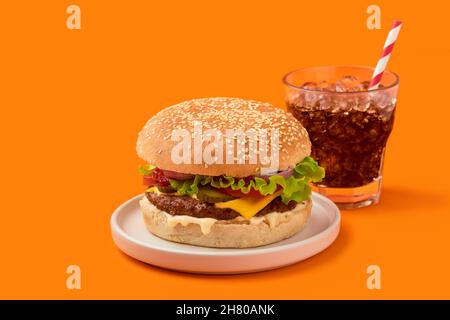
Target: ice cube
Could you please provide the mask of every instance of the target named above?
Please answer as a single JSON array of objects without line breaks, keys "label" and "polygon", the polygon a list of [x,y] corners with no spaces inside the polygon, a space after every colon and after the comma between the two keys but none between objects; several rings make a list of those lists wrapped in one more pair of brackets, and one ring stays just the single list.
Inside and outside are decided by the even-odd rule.
[{"label": "ice cube", "polygon": [[336,82],[335,87],[336,85],[336,92],[355,92],[364,91],[364,86],[356,77],[352,76],[344,76]]},{"label": "ice cube", "polygon": [[317,83],[313,82],[305,82],[302,86],[303,89],[310,90],[316,90],[317,88]]},{"label": "ice cube", "polygon": [[332,85],[326,81],[322,81],[317,85],[317,89],[321,91],[334,91],[334,89]]}]

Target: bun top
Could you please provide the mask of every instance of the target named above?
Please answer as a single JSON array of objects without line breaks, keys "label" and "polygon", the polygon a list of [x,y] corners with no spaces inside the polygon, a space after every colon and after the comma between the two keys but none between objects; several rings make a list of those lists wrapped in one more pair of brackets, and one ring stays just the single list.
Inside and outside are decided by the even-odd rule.
[{"label": "bun top", "polygon": [[[183,102],[162,110],[149,120],[139,134],[136,147],[138,156],[148,163],[163,169],[184,173],[214,176],[225,175],[240,177],[259,174],[265,170],[273,171],[274,159],[278,159],[278,165],[275,170],[284,170],[292,168],[310,154],[311,145],[306,129],[291,114],[268,103],[236,98],[202,98]],[[245,140],[240,139],[239,133],[250,133],[245,135]],[[211,129],[219,135],[211,135]],[[235,137],[229,135],[233,132],[237,132]],[[268,145],[264,149],[264,140]],[[265,153],[269,158],[264,159]],[[251,132],[256,133],[252,137]]]}]

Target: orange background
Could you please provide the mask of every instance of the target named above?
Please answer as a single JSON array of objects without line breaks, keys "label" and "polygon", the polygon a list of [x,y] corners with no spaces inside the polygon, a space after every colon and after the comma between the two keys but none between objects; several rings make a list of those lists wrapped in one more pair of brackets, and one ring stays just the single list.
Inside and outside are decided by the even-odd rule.
[{"label": "orange background", "polygon": [[[0,14],[1,52],[0,118],[1,162],[0,298],[388,298],[450,298],[449,218],[450,162],[448,120],[450,109],[448,20],[449,7],[442,1],[428,1],[426,5],[394,1],[102,1],[10,1],[2,4]],[[135,261],[121,253],[112,243],[109,226],[110,215],[119,204],[144,190],[136,170],[135,138],[146,120],[160,109],[186,99],[209,96],[236,96],[269,101],[283,107],[283,90],[280,80],[284,73],[301,66],[354,64],[372,65],[376,63],[390,25],[395,16],[405,22],[389,65],[401,78],[396,124],[388,146],[381,204],[374,207],[343,213],[342,231],[336,242],[326,251],[302,263],[270,272],[235,276],[210,276],[185,274],[162,270]],[[382,8],[382,30],[369,31],[366,27],[366,7],[374,2]],[[66,290],[66,267],[70,264],[80,265],[82,272],[82,291]],[[382,290],[369,291],[366,287],[366,266],[376,264],[382,268]],[[65,23],[67,5],[79,4],[82,12],[82,30],[68,30]]]}]

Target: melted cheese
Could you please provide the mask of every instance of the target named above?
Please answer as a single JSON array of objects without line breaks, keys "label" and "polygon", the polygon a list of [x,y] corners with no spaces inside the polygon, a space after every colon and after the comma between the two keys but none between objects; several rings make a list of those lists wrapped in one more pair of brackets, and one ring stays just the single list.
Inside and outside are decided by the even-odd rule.
[{"label": "melted cheese", "polygon": [[265,207],[272,201],[282,193],[279,191],[274,194],[259,198],[251,197],[248,196],[225,202],[216,203],[215,206],[222,209],[229,208],[241,214],[244,218],[249,219],[253,217],[261,210]]},{"label": "melted cheese", "polygon": [[288,213],[280,213],[276,212],[274,213],[270,213],[265,215],[265,219],[267,222],[270,228],[272,229],[279,225],[280,224],[286,221],[290,214]]},{"label": "melted cheese", "polygon": [[198,224],[203,234],[209,234],[212,226],[217,220],[212,218],[197,218],[185,215],[171,216],[173,215],[167,214],[167,223],[169,227],[174,227],[178,224],[181,224],[182,226],[186,226],[189,224]]},{"label": "melted cheese", "polygon": [[[179,223],[184,226],[186,226],[189,224],[196,224],[200,226],[202,233],[206,235],[210,232],[212,227],[218,220],[211,218],[198,218],[185,215],[173,216],[166,213],[167,222],[170,227],[175,227]],[[292,214],[295,214],[295,212],[282,213],[278,212],[273,212],[260,217],[253,217],[248,220],[242,217],[238,217],[230,221],[236,220],[234,221],[238,222],[243,221],[248,221],[252,225],[256,225],[261,223],[265,223],[272,229],[276,227],[287,220]]]}]

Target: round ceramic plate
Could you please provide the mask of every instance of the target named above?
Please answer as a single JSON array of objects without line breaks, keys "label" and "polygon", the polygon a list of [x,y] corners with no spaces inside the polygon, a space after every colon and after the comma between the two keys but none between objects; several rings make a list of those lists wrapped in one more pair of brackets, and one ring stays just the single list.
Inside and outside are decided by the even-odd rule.
[{"label": "round ceramic plate", "polygon": [[340,211],[333,202],[320,194],[312,193],[313,207],[311,216],[305,228],[300,232],[288,239],[272,244],[255,248],[241,249],[230,249],[208,248],[176,243],[161,239],[148,232],[144,224],[138,203],[143,195],[136,196],[118,207],[111,218],[111,226],[113,239],[118,248],[128,255],[143,262],[164,268],[186,272],[199,273],[222,274],[245,273],[268,270],[296,263],[312,256],[326,249],[336,238],[340,229]]}]

